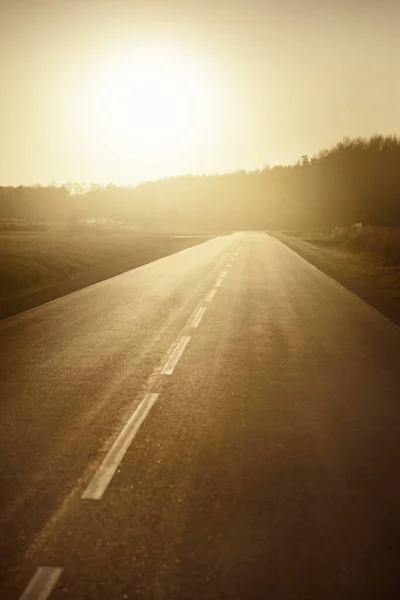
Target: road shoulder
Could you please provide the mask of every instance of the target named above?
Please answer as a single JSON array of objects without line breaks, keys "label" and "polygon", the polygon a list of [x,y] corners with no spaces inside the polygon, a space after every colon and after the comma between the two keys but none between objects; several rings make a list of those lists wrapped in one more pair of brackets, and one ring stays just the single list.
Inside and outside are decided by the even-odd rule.
[{"label": "road shoulder", "polygon": [[397,325],[400,326],[400,312],[399,291],[395,292],[390,286],[390,270],[380,265],[371,262],[361,256],[338,249],[325,248],[319,247],[300,238],[276,232],[267,232],[320,270],[361,298]]}]

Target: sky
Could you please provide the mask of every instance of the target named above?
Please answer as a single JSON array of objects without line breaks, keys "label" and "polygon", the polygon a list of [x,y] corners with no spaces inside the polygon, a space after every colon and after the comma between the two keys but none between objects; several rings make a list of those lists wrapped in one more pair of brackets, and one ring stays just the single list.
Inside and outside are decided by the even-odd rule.
[{"label": "sky", "polygon": [[346,137],[400,133],[400,2],[396,0],[229,0],[153,0],[0,0],[0,185],[23,185],[74,182],[91,182],[125,184],[187,173],[215,173],[293,163],[304,154],[312,155]]}]

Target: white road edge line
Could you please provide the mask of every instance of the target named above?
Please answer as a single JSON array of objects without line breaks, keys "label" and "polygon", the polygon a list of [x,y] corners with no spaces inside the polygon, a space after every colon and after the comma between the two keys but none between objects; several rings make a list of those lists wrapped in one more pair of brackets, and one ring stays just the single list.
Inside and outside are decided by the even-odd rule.
[{"label": "white road edge line", "polygon": [[147,393],[144,398],[126,424],[106,456],[99,468],[82,495],[82,499],[90,499],[97,500],[101,498],[115,473],[125,454],[136,434],[159,395],[158,393]]},{"label": "white road edge line", "polygon": [[39,567],[30,581],[28,585],[19,600],[46,600],[49,596],[52,590],[56,584],[61,574],[63,569],[58,567]]},{"label": "white road edge line", "polygon": [[182,337],[171,353],[164,366],[161,371],[162,374],[171,375],[173,372],[186,346],[190,340],[190,336],[182,336]]},{"label": "white road edge line", "polygon": [[212,289],[207,296],[205,300],[207,302],[211,302],[216,292],[216,289]]},{"label": "white road edge line", "polygon": [[197,313],[194,317],[191,323],[190,327],[192,328],[196,328],[200,323],[207,309],[207,307],[200,307]]}]

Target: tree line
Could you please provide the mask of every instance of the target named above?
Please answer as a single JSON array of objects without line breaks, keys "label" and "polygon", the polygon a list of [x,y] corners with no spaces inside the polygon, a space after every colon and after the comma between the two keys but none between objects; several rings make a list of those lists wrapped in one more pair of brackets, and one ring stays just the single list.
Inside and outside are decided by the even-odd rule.
[{"label": "tree line", "polygon": [[400,226],[400,139],[396,136],[375,135],[369,138],[345,139],[329,149],[325,149],[311,158],[305,155],[295,164],[273,167],[251,172],[239,171],[233,173],[209,175],[187,175],[140,183],[136,186],[96,185],[85,186],[74,184],[60,186],[0,187],[0,218],[50,222],[74,222],[86,218],[107,218],[132,224],[139,230],[209,232],[240,230],[269,229],[293,231],[328,231],[335,227],[361,222],[369,225]]}]

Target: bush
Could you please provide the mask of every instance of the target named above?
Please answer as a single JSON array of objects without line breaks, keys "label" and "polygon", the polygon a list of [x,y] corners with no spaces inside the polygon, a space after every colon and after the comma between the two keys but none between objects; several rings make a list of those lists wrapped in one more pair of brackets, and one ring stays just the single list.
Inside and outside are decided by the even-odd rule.
[{"label": "bush", "polygon": [[330,235],[330,239],[334,240],[338,243],[343,245],[353,251],[371,253],[392,264],[400,264],[400,228],[380,227],[374,227],[369,226],[357,229],[353,227],[343,228],[336,228]]}]

